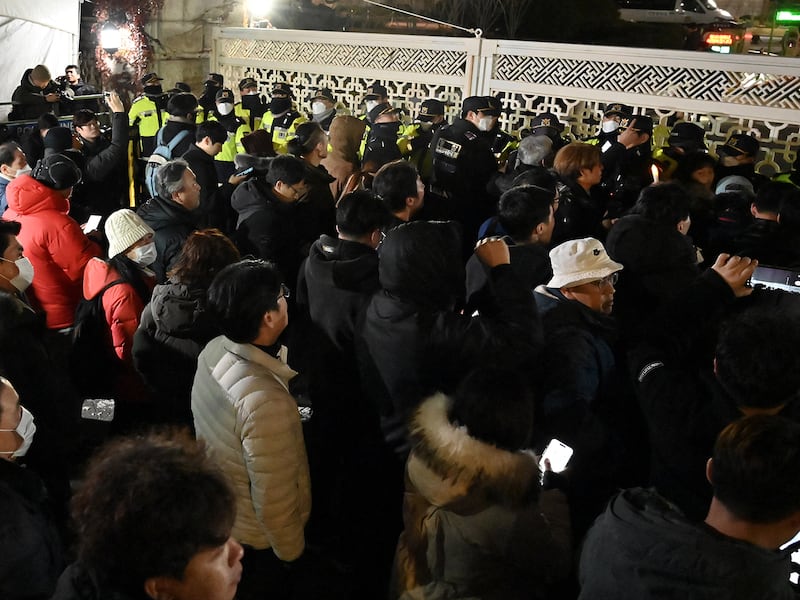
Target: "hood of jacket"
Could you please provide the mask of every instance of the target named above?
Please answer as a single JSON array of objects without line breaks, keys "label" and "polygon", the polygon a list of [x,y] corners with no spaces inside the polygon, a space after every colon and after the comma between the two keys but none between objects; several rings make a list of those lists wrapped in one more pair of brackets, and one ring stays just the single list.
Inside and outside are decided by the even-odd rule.
[{"label": "hood of jacket", "polygon": [[330,145],[333,149],[333,155],[350,162],[359,163],[358,157],[358,153],[363,136],[367,125],[365,121],[349,115],[341,115],[334,118],[331,124],[329,132],[330,141]]},{"label": "hood of jacket", "polygon": [[46,211],[53,210],[65,214],[69,212],[69,200],[59,192],[46,186],[29,175],[24,174],[11,181],[6,188],[6,195],[9,209],[20,215],[29,215]]},{"label": "hood of jacket", "polygon": [[471,500],[483,500],[513,507],[528,503],[537,497],[539,490],[539,464],[532,452],[523,451],[512,452],[498,448],[470,436],[465,427],[455,425],[449,421],[448,411],[452,401],[443,394],[437,394],[424,401],[415,414],[410,429],[410,434],[415,443],[408,465],[408,476],[418,492],[435,506],[453,506],[469,496]]},{"label": "hood of jacket", "polygon": [[419,306],[439,310],[451,308],[456,300],[463,297],[465,292],[465,268],[461,257],[460,226],[454,221],[441,222],[415,221],[403,224],[389,231],[379,251],[379,275],[381,287],[391,295]]},{"label": "hood of jacket", "polygon": [[323,165],[316,166],[306,163],[305,176],[305,183],[309,186],[317,186],[328,185],[336,179],[331,176]]},{"label": "hood of jacket", "polygon": [[278,202],[274,197],[272,193],[271,186],[261,177],[257,177],[248,180],[238,186],[233,193],[231,200],[231,206],[238,213],[237,224],[237,228],[245,221],[254,214],[264,209],[267,204],[273,201]]},{"label": "hood of jacket", "polygon": [[149,200],[136,211],[140,216],[154,231],[173,226],[179,223],[183,223],[193,228],[196,226],[192,212],[170,199],[164,199],[159,196],[155,196]]},{"label": "hood of jacket", "polygon": [[342,240],[323,234],[311,247],[306,268],[315,278],[326,279],[336,288],[359,293],[370,294],[378,289],[378,253],[364,244],[347,240]]},{"label": "hood of jacket", "polygon": [[165,284],[158,285],[154,288],[149,307],[158,331],[173,337],[184,338],[189,337],[196,338],[198,334],[198,327],[209,330],[208,336],[212,336],[213,329],[206,316],[206,292],[202,289],[191,289],[187,285],[170,281]]},{"label": "hood of jacket", "polygon": [[104,286],[120,279],[120,275],[110,264],[103,260],[95,257],[88,261],[85,268],[83,282],[83,294],[85,298],[90,300],[96,296]]},{"label": "hood of jacket", "polygon": [[24,72],[20,80],[20,86],[27,92],[33,92],[40,93],[41,89],[34,85],[33,84],[30,79],[30,76],[34,68],[27,68]]}]

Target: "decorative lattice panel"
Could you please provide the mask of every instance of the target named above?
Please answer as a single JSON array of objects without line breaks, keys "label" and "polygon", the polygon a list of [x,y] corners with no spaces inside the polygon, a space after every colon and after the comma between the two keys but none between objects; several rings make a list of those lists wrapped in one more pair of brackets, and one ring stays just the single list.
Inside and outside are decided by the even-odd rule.
[{"label": "decorative lattice panel", "polygon": [[498,80],[533,83],[537,84],[648,95],[789,109],[800,109],[800,77],[687,67],[666,66],[654,64],[631,64],[607,61],[567,59],[536,56],[495,55],[493,78]]},{"label": "decorative lattice panel", "polygon": [[273,62],[284,62],[299,65],[324,65],[399,72],[418,73],[464,77],[466,68],[466,53],[461,51],[421,48],[410,48],[386,46],[348,45],[329,43],[275,41],[235,39],[223,39],[221,45],[220,56],[239,59],[255,59]]},{"label": "decorative lattice panel", "polygon": [[[656,125],[653,137],[654,146],[664,145],[671,126],[678,120],[692,121],[702,125],[706,131],[706,142],[712,152],[733,133],[748,133],[758,138],[762,142],[757,169],[766,175],[790,170],[800,143],[800,128],[797,124],[777,123],[752,119],[714,116],[700,113],[679,112],[640,106],[635,108],[636,114],[645,114],[652,117]],[[604,103],[589,100],[524,94],[493,88],[490,93],[501,97],[504,110],[502,120],[505,130],[516,131],[528,127],[533,116],[546,111],[556,114],[565,126],[564,136],[577,140],[582,140],[596,134]]]}]

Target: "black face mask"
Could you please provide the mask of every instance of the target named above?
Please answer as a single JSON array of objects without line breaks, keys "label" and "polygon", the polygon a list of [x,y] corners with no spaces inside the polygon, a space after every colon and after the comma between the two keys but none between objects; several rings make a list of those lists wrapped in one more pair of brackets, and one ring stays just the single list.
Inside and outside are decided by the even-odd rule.
[{"label": "black face mask", "polygon": [[263,103],[262,99],[260,95],[247,95],[242,97],[241,102],[243,108],[250,110],[257,108],[263,107]]},{"label": "black face mask", "polygon": [[291,98],[272,98],[269,107],[270,112],[274,114],[279,114],[285,112],[291,108]]},{"label": "black face mask", "polygon": [[144,86],[143,92],[147,96],[158,96],[163,94],[163,90],[161,85],[155,85],[151,86]]},{"label": "black face mask", "polygon": [[397,137],[401,124],[400,122],[388,122],[386,123],[377,123],[372,125],[372,128],[379,137],[386,138],[388,139],[393,137]]}]

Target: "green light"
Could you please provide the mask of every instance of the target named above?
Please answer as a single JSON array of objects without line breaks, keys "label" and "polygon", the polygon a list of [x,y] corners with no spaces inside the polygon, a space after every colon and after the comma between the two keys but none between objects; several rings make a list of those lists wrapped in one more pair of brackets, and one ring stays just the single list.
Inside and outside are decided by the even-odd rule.
[{"label": "green light", "polygon": [[800,12],[796,12],[789,10],[779,10],[776,15],[775,22],[800,22]]}]

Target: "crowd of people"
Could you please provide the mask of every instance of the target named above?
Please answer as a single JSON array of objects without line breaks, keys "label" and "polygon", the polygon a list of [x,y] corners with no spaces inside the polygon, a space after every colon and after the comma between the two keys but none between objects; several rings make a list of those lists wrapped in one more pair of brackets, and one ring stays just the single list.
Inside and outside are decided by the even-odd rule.
[{"label": "crowd of people", "polygon": [[[794,171],[771,180],[755,171],[760,142],[746,133],[733,133],[714,157],[698,123],[676,122],[665,148],[652,149],[653,119],[617,102],[605,106],[595,138],[569,142],[556,115],[540,113],[518,137],[500,129],[501,104],[495,97],[464,97],[457,120],[447,123],[444,101],[428,98],[411,124],[378,82],[365,89],[363,117],[349,115],[328,88],[311,92],[306,116],[290,85],[274,83],[267,103],[250,76],[239,82],[240,103],[219,74],[210,73],[198,98],[181,82],[166,94],[156,73],[148,73],[127,116],[120,98],[108,95],[112,129],[104,134],[91,107],[76,110],[72,129],[53,124],[50,72],[41,65],[26,72],[15,103],[41,112],[31,138],[0,144],[0,507],[6,524],[1,529],[0,595],[8,600],[346,598],[441,599],[796,598],[798,533],[800,529],[800,295],[800,177]],[[569,451],[565,470],[548,453],[557,447]],[[128,135],[132,146],[133,205],[128,177]]]}]

